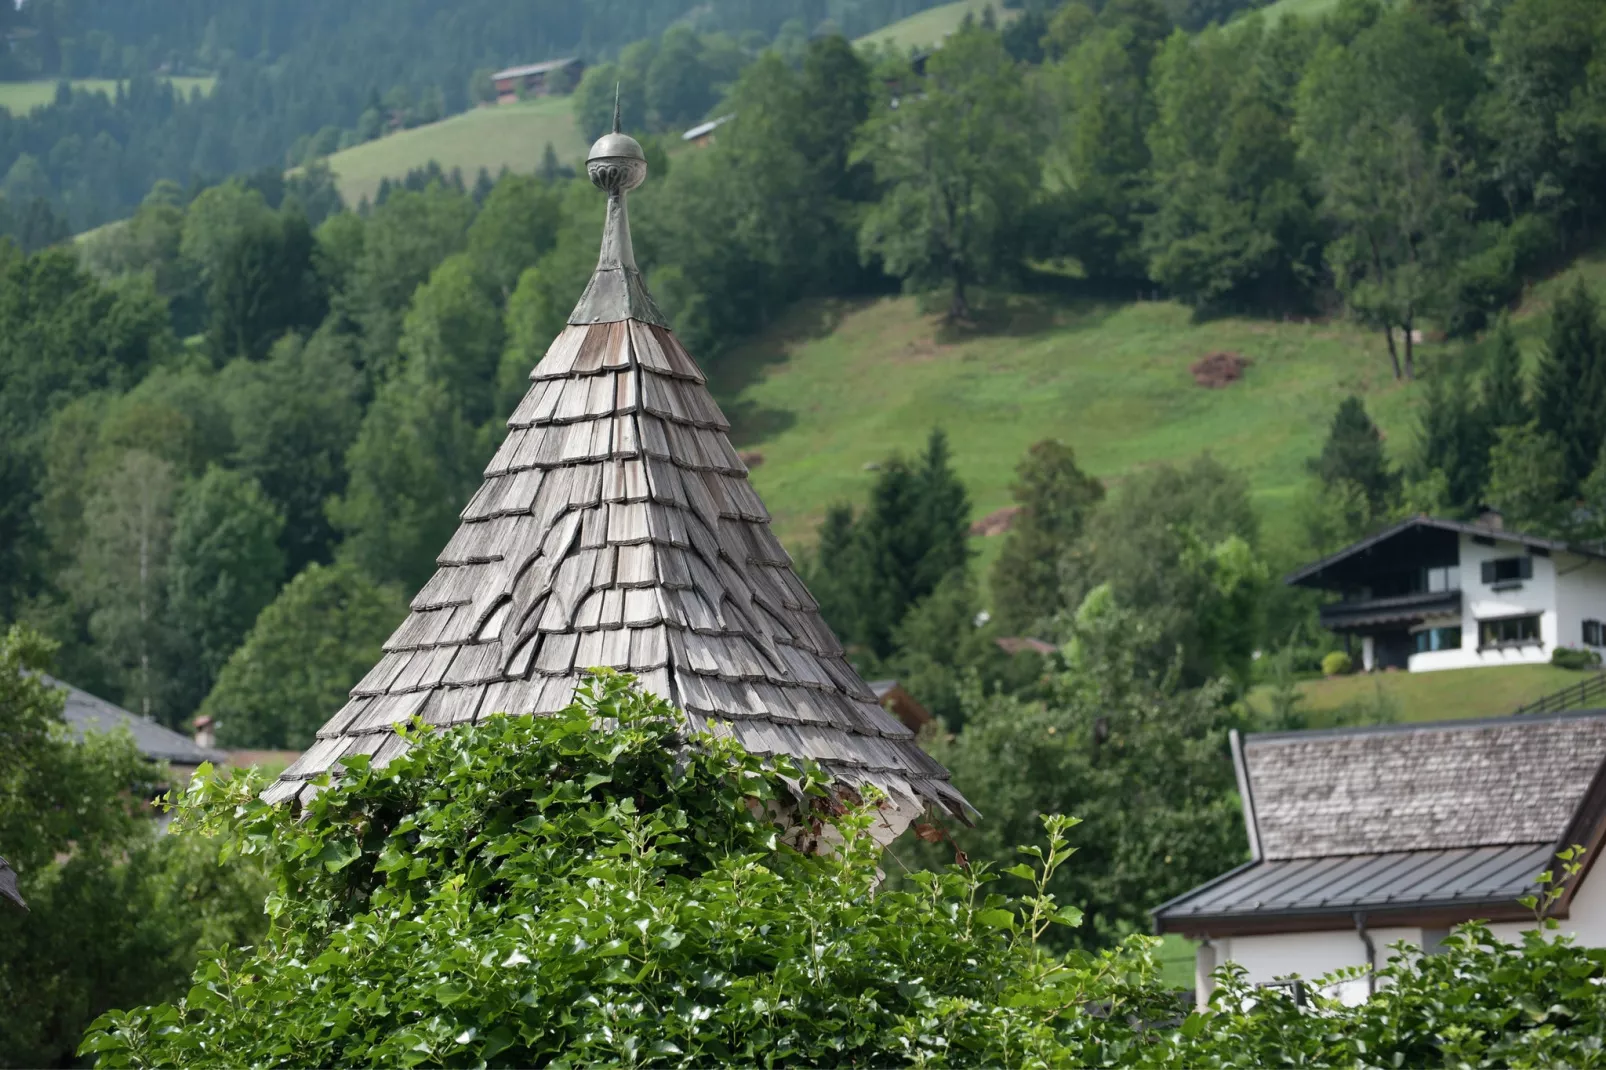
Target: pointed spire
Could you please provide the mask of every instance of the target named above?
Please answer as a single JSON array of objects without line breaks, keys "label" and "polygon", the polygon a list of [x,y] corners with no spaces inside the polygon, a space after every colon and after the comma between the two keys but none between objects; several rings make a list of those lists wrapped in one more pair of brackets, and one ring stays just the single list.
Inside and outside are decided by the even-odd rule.
[{"label": "pointed spire", "polygon": [[632,320],[668,327],[668,322],[650,296],[635,261],[629,226],[626,198],[629,191],[639,186],[647,176],[647,161],[639,142],[620,131],[620,91],[617,82],[613,130],[596,141],[588,154],[587,172],[591,182],[609,195],[598,267],[567,322],[576,325]]}]

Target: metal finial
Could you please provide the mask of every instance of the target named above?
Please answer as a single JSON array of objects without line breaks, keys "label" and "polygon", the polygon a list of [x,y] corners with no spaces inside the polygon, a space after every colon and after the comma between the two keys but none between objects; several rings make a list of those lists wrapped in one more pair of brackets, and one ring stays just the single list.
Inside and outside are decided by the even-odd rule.
[{"label": "metal finial", "polygon": [[667,322],[648,294],[635,261],[628,222],[626,195],[645,181],[647,170],[646,156],[639,142],[620,131],[620,88],[616,82],[614,130],[598,139],[592,146],[586,161],[587,173],[593,184],[609,195],[598,267],[568,322],[575,324],[606,322],[630,319],[667,326]]},{"label": "metal finial", "polygon": [[613,114],[613,121],[612,132],[617,134],[621,132],[621,97],[620,82],[616,80],[616,90]]}]

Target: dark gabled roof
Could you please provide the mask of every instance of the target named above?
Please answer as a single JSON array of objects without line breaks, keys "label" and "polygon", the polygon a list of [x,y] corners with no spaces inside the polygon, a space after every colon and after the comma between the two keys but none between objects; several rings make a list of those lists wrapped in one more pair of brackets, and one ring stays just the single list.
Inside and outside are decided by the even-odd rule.
[{"label": "dark gabled roof", "polygon": [[737,737],[752,753],[808,757],[844,784],[873,784],[888,795],[898,816],[886,822],[896,833],[925,808],[936,805],[964,820],[966,804],[942,767],[915,744],[912,731],[884,709],[848,661],[773,532],[702,373],[653,305],[632,254],[624,194],[646,175],[641,147],[615,130],[592,147],[587,173],[610,194],[599,265],[566,327],[531,374],[532,387],[509,420],[509,431],[438,561],[439,569],[412,600],[411,613],[385,645],[385,656],[352,691],[350,701],[317,733],[314,745],[263,795],[270,801],[311,798],[313,780],[351,754],[366,754],[382,765],[406,746],[393,727],[416,717],[437,727],[473,721],[494,713],[545,714],[565,707],[590,666],[635,672],[644,687],[684,710],[692,728]]},{"label": "dark gabled roof", "polygon": [[1159,907],[1153,912],[1160,931],[1204,930],[1211,923],[1256,918],[1270,927],[1328,918],[1346,926],[1355,912],[1367,913],[1374,925],[1387,924],[1389,914],[1423,915],[1437,911],[1465,912],[1463,917],[1504,913],[1515,907],[1518,898],[1533,891],[1536,877],[1548,867],[1555,847],[1553,843],[1380,853],[1251,863]]},{"label": "dark gabled roof", "polygon": [[1561,714],[1248,735],[1242,745],[1256,836],[1262,858],[1273,860],[1556,841],[1606,757],[1606,709]]},{"label": "dark gabled roof", "polygon": [[1427,529],[1476,536],[1550,552],[1565,552],[1606,560],[1606,554],[1601,548],[1499,529],[1477,524],[1420,516],[1404,520],[1289,574],[1283,579],[1286,584],[1297,585],[1319,574],[1333,565],[1371,549],[1405,532],[1415,529]]},{"label": "dark gabled roof", "polygon": [[131,734],[137,747],[147,759],[181,765],[197,765],[205,761],[218,762],[224,759],[224,752],[199,746],[192,739],[98,697],[47,676],[43,678],[67,693],[62,716],[80,740],[89,732],[114,732],[124,728]]},{"label": "dark gabled roof", "polygon": [[1235,748],[1253,861],[1154,909],[1159,931],[1235,931],[1274,930],[1340,922],[1356,911],[1417,917],[1437,911],[1460,917],[1509,915],[1560,846],[1599,839],[1606,800],[1606,709],[1547,715],[1250,735]]}]

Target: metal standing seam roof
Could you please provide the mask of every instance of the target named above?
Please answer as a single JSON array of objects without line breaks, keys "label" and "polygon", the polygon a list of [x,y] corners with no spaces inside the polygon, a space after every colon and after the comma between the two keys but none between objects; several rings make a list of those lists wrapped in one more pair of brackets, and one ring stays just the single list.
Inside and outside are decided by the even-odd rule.
[{"label": "metal standing seam roof", "polygon": [[1216,881],[1156,908],[1155,917],[1169,928],[1216,918],[1310,915],[1434,907],[1509,905],[1533,890],[1536,876],[1548,867],[1555,847],[1554,843],[1396,852],[1256,862],[1236,870]]},{"label": "metal standing seam roof", "polygon": [[205,761],[217,762],[226,758],[222,751],[199,746],[192,739],[98,697],[41,673],[43,679],[67,693],[62,716],[80,740],[89,732],[113,732],[124,728],[131,734],[138,749],[147,759],[181,765],[198,765]]},{"label": "metal standing seam roof", "polygon": [[841,782],[873,784],[889,794],[901,823],[932,805],[965,819],[966,801],[853,669],[769,526],[769,516],[728,439],[728,423],[707,389],[704,375],[664,322],[646,291],[631,250],[624,194],[646,175],[640,145],[616,131],[593,146],[587,171],[610,195],[599,266],[566,328],[531,374],[532,386],[509,420],[509,434],[485,471],[485,482],[463,510],[461,526],[438,557],[438,570],[412,601],[410,614],[385,645],[385,655],[317,734],[315,744],[263,794],[270,801],[310,798],[317,777],[354,753],[384,764],[405,746],[393,726],[416,717],[436,727],[471,722],[496,712],[544,714],[567,706],[588,667],[607,666],[636,673],[645,688],[684,710],[691,727],[736,736],[751,752],[812,758]]},{"label": "metal standing seam roof", "polygon": [[1513,906],[1550,862],[1606,761],[1606,709],[1548,715],[1251,735],[1241,743],[1245,816],[1258,858],[1153,910],[1158,928],[1175,930],[1213,920],[1288,917],[1415,908],[1478,909]]}]

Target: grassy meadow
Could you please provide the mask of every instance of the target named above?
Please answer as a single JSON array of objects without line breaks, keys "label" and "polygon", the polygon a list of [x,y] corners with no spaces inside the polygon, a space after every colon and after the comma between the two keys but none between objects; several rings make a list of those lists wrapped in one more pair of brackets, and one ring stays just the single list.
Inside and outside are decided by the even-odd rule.
[{"label": "grassy meadow", "polygon": [[549,141],[562,161],[575,164],[583,159],[588,146],[575,119],[571,97],[543,97],[528,101],[476,108],[441,121],[397,132],[337,153],[327,158],[345,202],[354,208],[365,195],[372,200],[383,178],[402,179],[409,170],[437,161],[444,170],[459,167],[470,183],[482,166],[494,176],[505,166],[516,172],[532,172],[539,166]]},{"label": "grassy meadow", "polygon": [[[977,517],[1009,504],[1013,468],[1032,441],[1053,437],[1072,445],[1085,468],[1111,485],[1148,465],[1184,462],[1206,450],[1248,475],[1270,547],[1292,561],[1304,550],[1299,507],[1308,484],[1305,462],[1318,452],[1333,411],[1345,394],[1360,392],[1399,460],[1413,445],[1422,386],[1393,380],[1382,335],[1343,321],[1305,323],[1236,318],[1196,321],[1188,308],[1170,301],[1115,302],[1052,296],[1011,297],[972,328],[949,328],[911,297],[806,303],[711,370],[738,447],[764,455],[751,475],[785,543],[797,550],[811,543],[815,526],[833,501],[861,502],[876,475],[871,466],[895,452],[914,453],[934,425],[946,429]],[[1570,277],[1580,274],[1606,293],[1606,255],[1596,254],[1534,288],[1515,315],[1518,334],[1530,359],[1536,359],[1549,302]],[[1196,386],[1188,369],[1193,361],[1220,350],[1252,360],[1241,380],[1218,390]],[[1421,360],[1456,359],[1459,344],[1418,346]],[[975,541],[986,556],[996,553],[996,538]]]},{"label": "grassy meadow", "polygon": [[[1583,682],[1587,674],[1548,665],[1524,665],[1417,673],[1395,672],[1350,675],[1301,682],[1300,689],[1312,726],[1321,727],[1339,707],[1358,702],[1376,702],[1379,696],[1395,709],[1401,722],[1447,720],[1503,716],[1513,713],[1516,708],[1542,696]],[[1250,696],[1250,705],[1261,710],[1270,709],[1269,689],[1260,686]]]},{"label": "grassy meadow", "polygon": [[[21,82],[0,82],[0,107],[13,115],[23,115],[54,102],[57,80],[40,80]],[[118,81],[114,79],[70,79],[69,83],[75,91],[99,92],[111,97],[115,95]],[[187,96],[193,89],[209,95],[215,83],[213,77],[173,77],[168,79],[178,91]]]},{"label": "grassy meadow", "polygon": [[993,8],[995,17],[1002,22],[1017,15],[1017,11],[1005,10],[1000,0],[955,0],[914,14],[856,39],[855,44],[881,48],[889,45],[900,52],[915,48],[928,48],[937,46],[944,38],[958,29],[966,16],[971,15],[979,20],[988,6]]}]

